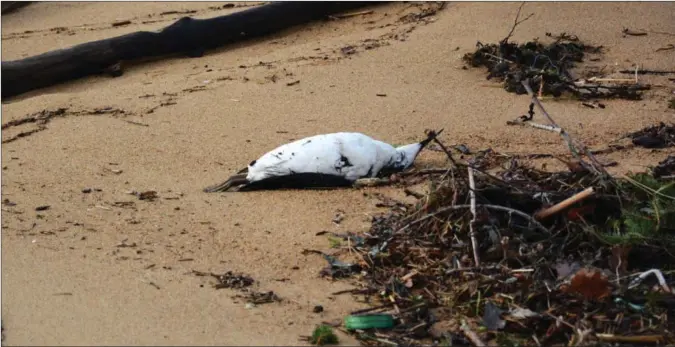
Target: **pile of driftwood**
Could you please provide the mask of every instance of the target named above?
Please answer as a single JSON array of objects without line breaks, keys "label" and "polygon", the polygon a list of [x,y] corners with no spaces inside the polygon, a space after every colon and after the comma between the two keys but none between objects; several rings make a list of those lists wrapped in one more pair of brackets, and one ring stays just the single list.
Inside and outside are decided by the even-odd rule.
[{"label": "pile of driftwood", "polygon": [[[324,255],[329,264],[321,273],[330,277],[357,277],[359,288],[345,292],[360,297],[373,307],[353,313],[348,319],[360,319],[360,329],[348,329],[365,344],[417,345],[426,344],[454,344],[484,346],[489,344],[531,346],[562,344],[570,346],[623,343],[675,343],[675,254],[675,160],[671,155],[649,172],[618,178],[609,175],[582,143],[573,139],[550,118],[524,80],[524,89],[533,96],[532,101],[550,121],[544,128],[561,134],[574,154],[569,170],[561,172],[546,172],[527,166],[515,158],[487,150],[457,161],[448,150],[449,166],[443,170],[427,170],[430,176],[429,190],[413,204],[384,199],[389,211],[373,219],[370,230],[363,234],[333,234],[344,239],[336,253]],[[384,316],[392,318],[389,326],[381,325]]]}]

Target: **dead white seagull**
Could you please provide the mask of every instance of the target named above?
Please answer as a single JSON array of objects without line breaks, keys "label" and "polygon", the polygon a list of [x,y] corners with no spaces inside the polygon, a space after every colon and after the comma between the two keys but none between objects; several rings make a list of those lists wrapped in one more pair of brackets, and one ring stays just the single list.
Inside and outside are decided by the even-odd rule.
[{"label": "dead white seagull", "polygon": [[428,131],[427,138],[422,141],[397,147],[375,139],[361,133],[344,132],[316,135],[291,142],[278,147],[268,152],[222,183],[205,188],[204,192],[222,192],[232,189],[239,191],[246,191],[268,189],[286,189],[331,188],[353,186],[359,179],[371,179],[403,171],[411,166],[422,149],[444,130]]}]

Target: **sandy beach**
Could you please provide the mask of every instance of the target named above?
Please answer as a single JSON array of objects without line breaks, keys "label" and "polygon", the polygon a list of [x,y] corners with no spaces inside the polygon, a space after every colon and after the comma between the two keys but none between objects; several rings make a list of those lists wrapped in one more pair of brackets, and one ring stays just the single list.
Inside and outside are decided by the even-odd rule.
[{"label": "sandy beach", "polygon": [[[326,132],[359,131],[393,144],[420,141],[426,128],[445,128],[441,140],[448,144],[513,153],[568,153],[558,135],[530,128],[507,126],[506,122],[527,112],[528,97],[508,93],[485,78],[484,69],[463,69],[462,55],[475,50],[476,42],[497,42],[510,31],[519,2],[455,2],[428,18],[406,20],[401,18],[439,5],[431,3],[390,3],[369,8],[373,13],[312,23],[266,37],[212,51],[199,58],[178,57],[126,66],[123,77],[94,76],[23,94],[2,103],[2,124],[40,111],[66,109],[45,124],[44,129],[2,145],[2,323],[7,345],[307,345],[299,336],[309,335],[316,324],[338,320],[362,306],[348,295],[331,295],[354,286],[350,280],[334,281],[318,276],[326,262],[319,255],[302,255],[304,249],[328,249],[330,245],[320,230],[365,232],[378,209],[370,192],[402,197],[400,189],[389,187],[319,191],[283,191],[207,194],[201,189],[222,181],[270,149],[294,139]],[[545,32],[574,34],[586,42],[607,48],[601,60],[586,65],[605,66],[612,77],[627,78],[617,72],[639,64],[642,68],[670,70],[675,66],[675,50],[656,50],[675,42],[675,2],[542,3],[526,3],[522,12],[535,14],[516,28],[512,41],[545,40]],[[239,3],[235,8],[222,8],[222,2],[43,2],[30,5],[2,17],[2,61],[14,60],[73,45],[138,31],[162,29],[188,12],[195,18],[208,18],[242,10],[257,3]],[[546,108],[560,125],[591,148],[602,148],[622,135],[662,121],[675,121],[675,110],[667,108],[675,86],[666,76],[644,76],[639,79],[657,85],[641,101],[607,100],[605,109],[584,107],[579,101],[545,101]],[[255,290],[275,292],[283,301],[249,308],[234,289],[214,290],[212,278],[196,276],[192,272],[243,272],[256,280]],[[635,148],[599,157],[619,164],[608,169],[615,174],[641,170],[666,158],[668,151]],[[419,168],[445,165],[444,153],[424,151],[416,163]],[[30,123],[2,130],[3,141],[39,126]],[[140,200],[129,192],[157,191],[155,200]],[[646,36],[624,36],[623,28],[646,31]],[[340,333],[342,344],[353,345],[358,342]],[[338,211],[345,217],[339,225],[332,221]],[[546,160],[549,168],[562,165],[557,160]],[[131,21],[130,25],[111,26],[122,19]],[[324,312],[313,313],[314,305],[323,305]]]}]

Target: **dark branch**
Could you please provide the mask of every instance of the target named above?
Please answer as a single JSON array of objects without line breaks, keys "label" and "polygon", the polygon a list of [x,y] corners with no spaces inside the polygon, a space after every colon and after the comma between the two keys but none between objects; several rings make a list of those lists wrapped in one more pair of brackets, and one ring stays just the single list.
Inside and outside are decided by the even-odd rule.
[{"label": "dark branch", "polygon": [[515,30],[518,25],[532,17],[534,13],[529,14],[528,16],[523,19],[519,21],[520,15],[522,9],[526,2],[522,2],[518,9],[515,19],[514,18],[514,23],[510,31],[507,36],[503,39],[501,40],[501,44],[506,44],[513,34]]},{"label": "dark branch", "polygon": [[228,44],[266,35],[297,25],[324,18],[328,15],[374,4],[370,2],[332,2],[275,2],[234,13],[209,19],[193,19],[185,16],[159,32],[141,31],[107,39],[85,43],[65,49],[57,50],[19,60],[2,62],[2,98],[14,96],[25,92],[108,71],[114,76],[122,75],[121,69],[109,69],[120,62],[147,58],[182,54],[193,57],[202,56],[205,51],[223,46]]}]

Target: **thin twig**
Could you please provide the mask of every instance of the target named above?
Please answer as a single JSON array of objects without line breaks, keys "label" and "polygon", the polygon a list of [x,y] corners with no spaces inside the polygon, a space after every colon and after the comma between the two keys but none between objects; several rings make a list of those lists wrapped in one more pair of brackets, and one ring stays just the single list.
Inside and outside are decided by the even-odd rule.
[{"label": "thin twig", "polygon": [[535,13],[532,13],[523,19],[519,21],[520,14],[522,9],[526,2],[522,2],[518,9],[516,16],[514,20],[514,23],[510,31],[507,36],[503,39],[501,41],[502,44],[506,44],[513,34],[517,26],[521,23],[527,20],[532,17]]},{"label": "thin twig", "polygon": [[[675,74],[675,70],[641,70],[637,73],[640,74],[653,74],[660,75],[671,74]],[[635,72],[631,70],[620,70],[619,73],[628,74],[632,74]]]},{"label": "thin twig", "polygon": [[[526,219],[532,223],[536,228],[547,233],[551,233],[548,229],[529,215],[521,211],[506,207],[497,205],[485,204],[477,204],[475,208],[481,208],[479,207],[511,213],[518,215]],[[408,228],[414,225],[434,217],[437,215],[448,211],[462,209],[471,208],[471,205],[464,204],[462,205],[447,206],[436,211],[432,213],[426,215],[418,219],[407,224],[403,227],[397,230],[394,234],[398,234],[404,231]]]},{"label": "thin twig", "polygon": [[524,269],[530,271],[517,271],[506,268],[504,265],[499,264],[497,265],[493,265],[477,267],[454,268],[446,270],[445,273],[447,275],[452,274],[458,272],[478,272],[488,270],[495,270],[515,272],[525,272],[534,271],[529,269]]},{"label": "thin twig", "polygon": [[653,189],[635,180],[629,176],[624,174],[623,178],[637,187],[648,192],[661,197],[673,200],[675,200],[675,196],[671,196],[660,192]]},{"label": "thin twig", "polygon": [[[515,64],[516,63],[508,59],[501,57],[485,52],[481,53],[486,56],[487,56],[498,59],[501,61],[505,61],[511,64]],[[501,88],[503,87],[501,85],[497,85],[491,84],[493,85],[484,85],[490,87],[495,86]]]},{"label": "thin twig", "polygon": [[[584,82],[586,81],[595,83],[598,82],[621,82],[632,83],[637,84],[637,80],[636,78],[632,79],[627,79],[607,78],[602,78],[593,77],[586,79]],[[598,85],[597,87],[603,87],[599,85]],[[584,84],[581,85],[585,85],[585,82]]]},{"label": "thin twig", "polygon": [[134,121],[130,120],[123,120],[126,122],[131,124],[136,125],[142,126],[149,127],[149,125],[144,123]]},{"label": "thin twig", "polygon": [[411,190],[409,188],[405,188],[404,191],[405,194],[408,195],[412,196],[418,199],[420,199],[424,198],[424,194],[419,193]]},{"label": "thin twig", "polygon": [[567,143],[573,155],[579,159],[582,165],[595,171],[606,175],[607,172],[590,151],[582,143],[577,143],[585,155],[594,163],[590,166],[581,159],[574,143],[570,135],[554,121],[537,98],[529,85],[529,79],[521,82],[531,99],[538,107],[551,124],[556,127],[561,129],[560,133],[561,135]]},{"label": "thin twig", "polygon": [[562,130],[561,128],[552,125],[548,125],[531,122],[513,121],[507,121],[507,125],[514,125],[529,126],[535,128],[549,131],[561,134]]},{"label": "thin twig", "polygon": [[428,304],[424,302],[409,307],[404,309],[399,310],[399,314],[401,314],[413,311],[418,309],[424,307],[428,306]]},{"label": "thin twig", "polygon": [[357,180],[353,183],[353,187],[357,188],[368,187],[373,187],[391,184],[392,183],[390,179],[386,178],[380,178],[374,177],[376,178],[367,177],[369,178],[362,178]]},{"label": "thin twig", "polygon": [[457,164],[452,156],[451,152],[447,149],[443,143],[435,137],[434,136],[433,141],[437,143],[446,154],[448,158],[453,164],[453,165],[457,166]]},{"label": "thin twig", "polygon": [[402,177],[419,175],[432,174],[441,174],[445,173],[449,170],[445,168],[430,168],[428,169],[424,169],[412,171],[402,172],[398,174],[398,175]]},{"label": "thin twig", "polygon": [[645,32],[634,31],[628,28],[624,28],[622,31],[623,34],[631,36],[645,36],[648,34]]},{"label": "thin twig", "polygon": [[[534,93],[529,85],[529,79],[522,81],[522,83],[531,99],[534,104],[537,105],[552,126],[560,128],[544,108],[543,106],[536,97]],[[579,154],[570,137],[564,130],[561,130],[561,134],[566,141],[572,152],[575,157],[579,157]]]},{"label": "thin twig", "polygon": [[329,18],[334,19],[342,19],[357,16],[362,15],[366,15],[371,14],[375,11],[371,10],[366,10],[368,11],[363,11],[348,13],[340,14],[329,16]]},{"label": "thin twig", "polygon": [[653,274],[658,280],[659,284],[666,293],[673,293],[667,283],[663,274],[660,270],[656,269],[651,269],[641,274],[633,280],[631,282],[628,287],[630,289],[634,288],[640,284],[646,277]]},{"label": "thin twig", "polygon": [[471,343],[475,346],[480,346],[482,347],[487,346],[474,331],[470,328],[466,322],[463,322],[462,326],[461,324],[461,329],[464,334]]},{"label": "thin twig", "polygon": [[480,258],[479,256],[475,228],[476,221],[477,217],[476,208],[475,183],[474,179],[474,175],[472,167],[468,167],[468,175],[470,190],[470,201],[471,205],[470,209],[472,214],[472,219],[469,224],[470,228],[470,235],[473,251],[475,266],[480,266]]},{"label": "thin twig", "polygon": [[675,33],[665,32],[659,31],[655,31],[643,29],[638,28],[637,30],[641,30],[641,31],[650,33],[661,34],[671,36],[675,36]]},{"label": "thin twig", "polygon": [[661,343],[664,339],[664,335],[644,335],[626,336],[622,336],[610,334],[595,334],[598,340],[606,342],[627,343]]},{"label": "thin twig", "polygon": [[380,338],[372,338],[375,340],[381,343],[382,343],[394,346],[398,346],[398,343],[393,342],[386,339]]},{"label": "thin twig", "polygon": [[392,304],[394,303],[386,303],[383,305],[381,305],[373,307],[363,309],[351,312],[350,315],[358,315],[375,311],[388,308],[394,305]]},{"label": "thin twig", "polygon": [[635,84],[638,84],[639,83],[638,76],[639,66],[640,65],[636,64],[635,69]]}]

